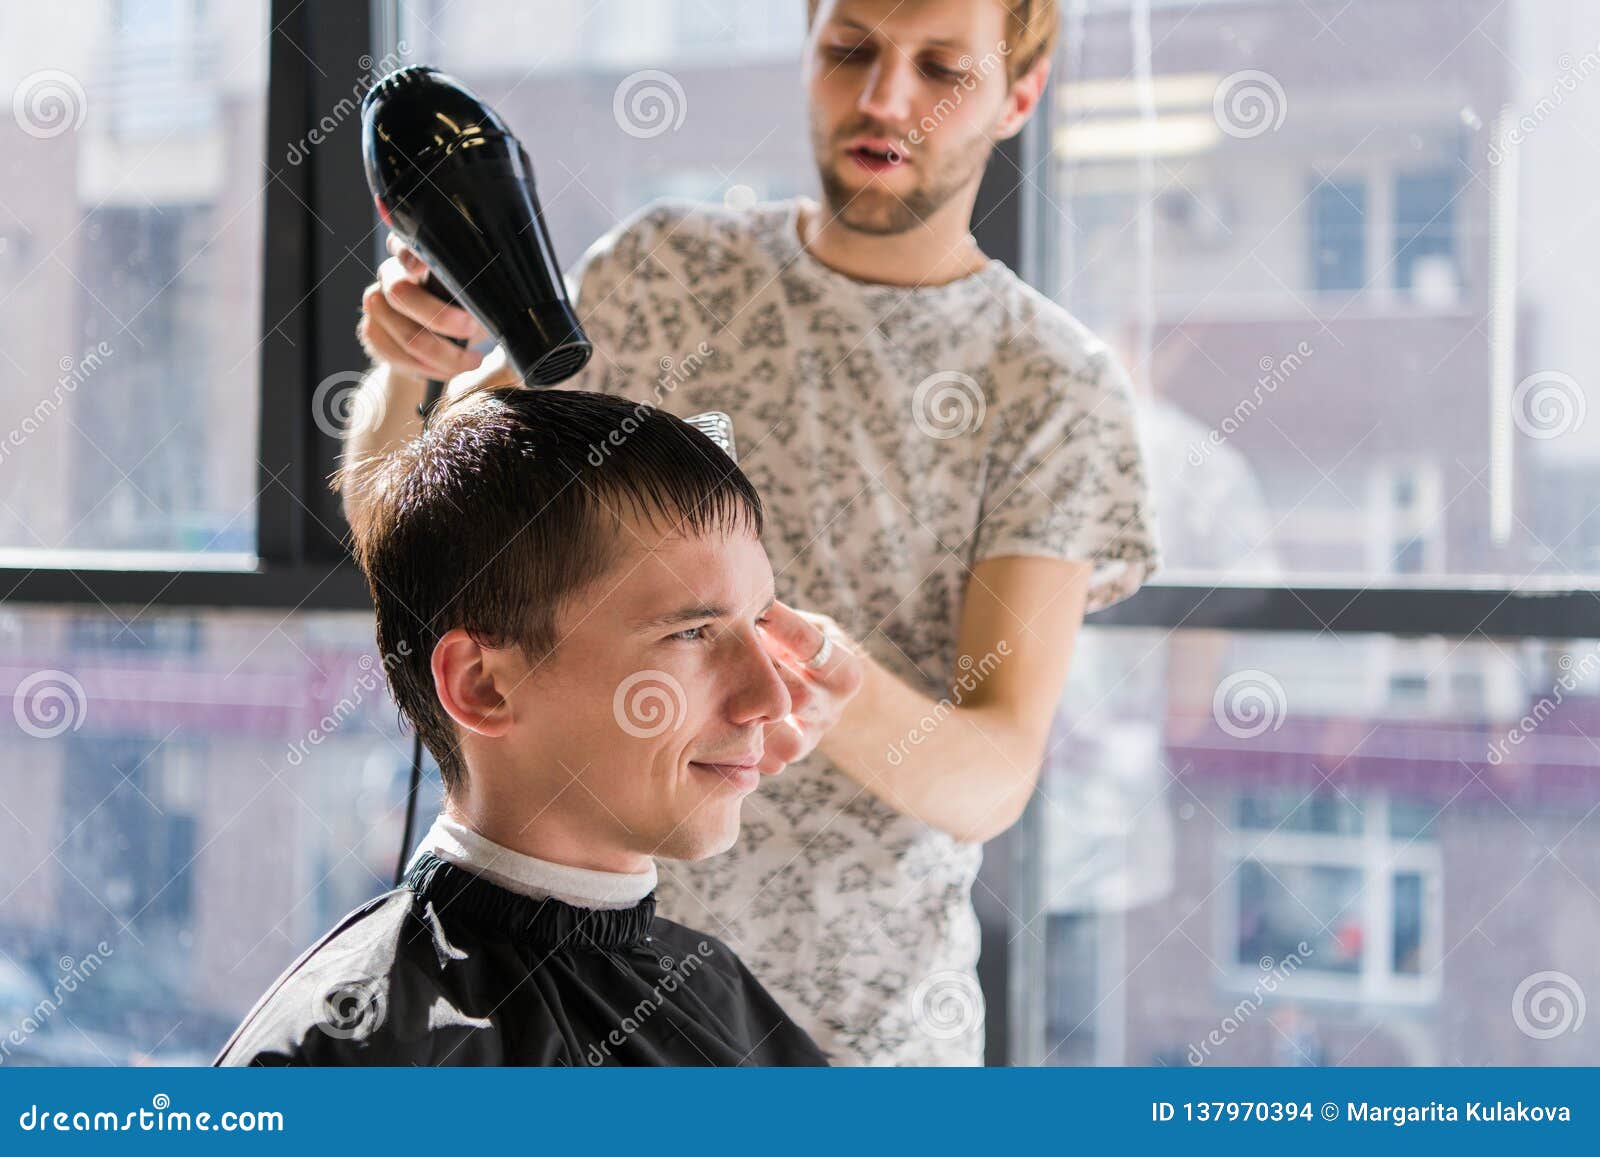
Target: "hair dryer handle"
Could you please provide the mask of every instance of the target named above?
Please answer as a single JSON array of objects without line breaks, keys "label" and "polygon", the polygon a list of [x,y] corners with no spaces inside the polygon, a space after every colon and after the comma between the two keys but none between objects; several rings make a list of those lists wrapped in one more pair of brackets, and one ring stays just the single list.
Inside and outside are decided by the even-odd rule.
[{"label": "hair dryer handle", "polygon": [[[425,425],[431,413],[442,397],[445,384],[444,380],[435,380],[430,379],[427,383],[425,399],[418,407],[418,412]],[[459,307],[459,303],[439,278],[430,271],[420,284],[422,288],[451,305]],[[462,348],[466,347],[468,343],[464,338],[446,337],[445,339]]]}]

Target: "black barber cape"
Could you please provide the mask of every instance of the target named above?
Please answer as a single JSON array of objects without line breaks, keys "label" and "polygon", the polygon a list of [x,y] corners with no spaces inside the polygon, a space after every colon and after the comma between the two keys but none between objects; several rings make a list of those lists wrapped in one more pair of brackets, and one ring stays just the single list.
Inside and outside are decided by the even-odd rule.
[{"label": "black barber cape", "polygon": [[737,957],[720,940],[656,916],[654,894],[629,909],[593,910],[512,892],[426,851],[411,863],[403,885],[360,906],[291,965],[258,1002],[215,1059],[214,1065],[824,1065],[827,1061],[808,1035],[793,1023]]}]

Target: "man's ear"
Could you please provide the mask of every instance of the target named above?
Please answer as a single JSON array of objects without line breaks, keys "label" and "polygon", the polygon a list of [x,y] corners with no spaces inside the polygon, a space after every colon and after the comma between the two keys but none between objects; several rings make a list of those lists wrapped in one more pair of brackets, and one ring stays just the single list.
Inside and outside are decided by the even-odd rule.
[{"label": "man's ear", "polygon": [[1013,82],[1007,97],[1006,103],[990,136],[997,141],[1009,139],[1019,132],[1034,112],[1045,91],[1052,65],[1049,54],[1040,57],[1028,71]]},{"label": "man's ear", "polygon": [[456,724],[468,731],[491,738],[505,735],[515,720],[509,697],[516,676],[506,659],[516,648],[500,649],[484,647],[462,628],[455,628],[442,635],[431,654],[431,666],[436,692],[444,709]]}]

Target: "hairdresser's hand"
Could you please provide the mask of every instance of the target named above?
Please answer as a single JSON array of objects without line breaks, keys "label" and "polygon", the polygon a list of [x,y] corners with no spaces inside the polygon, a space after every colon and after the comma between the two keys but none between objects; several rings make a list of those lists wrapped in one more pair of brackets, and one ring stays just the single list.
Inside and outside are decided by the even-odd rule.
[{"label": "hairdresser's hand", "polygon": [[[840,716],[863,682],[865,660],[856,645],[835,621],[825,615],[796,610],[781,602],[775,602],[763,627],[769,652],[789,690],[792,702],[791,714],[785,720],[765,727],[765,754],[759,770],[770,775],[811,753]],[[833,640],[832,652],[820,666],[812,667],[806,664],[821,649],[825,637]]]},{"label": "hairdresser's hand", "polygon": [[423,287],[429,268],[391,233],[386,240],[390,257],[380,267],[378,280],[364,290],[358,337],[372,360],[388,364],[393,371],[424,380],[449,380],[462,373],[480,368],[484,358],[470,349],[456,346],[448,338],[480,341],[490,336],[468,310],[449,304]]}]

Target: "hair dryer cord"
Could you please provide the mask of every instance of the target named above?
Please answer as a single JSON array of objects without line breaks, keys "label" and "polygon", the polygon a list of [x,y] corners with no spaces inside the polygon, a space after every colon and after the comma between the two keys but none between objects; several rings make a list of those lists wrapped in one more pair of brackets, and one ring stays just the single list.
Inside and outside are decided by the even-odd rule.
[{"label": "hair dryer cord", "polygon": [[[420,731],[414,735],[413,756],[407,794],[407,804],[402,839],[398,853],[394,877],[394,886],[399,887],[403,879],[415,825],[415,815],[420,787],[423,747]],[[443,394],[445,383],[441,380],[428,380],[425,399],[419,409],[425,425]],[[430,273],[423,283],[423,287],[453,303],[453,298],[439,281]],[[467,343],[461,339],[449,339],[459,346],[465,347]]]}]

